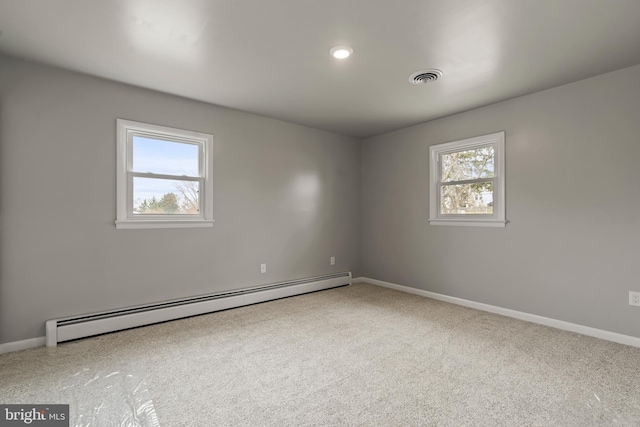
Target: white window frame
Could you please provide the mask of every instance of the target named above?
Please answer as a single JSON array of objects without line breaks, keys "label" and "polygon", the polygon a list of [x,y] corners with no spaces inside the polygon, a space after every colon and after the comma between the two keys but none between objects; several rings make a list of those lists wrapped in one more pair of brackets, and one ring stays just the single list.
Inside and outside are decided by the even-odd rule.
[{"label": "white window frame", "polygon": [[[505,182],[505,131],[441,144],[430,146],[430,176],[430,211],[429,224],[434,225],[473,226],[492,227],[505,227],[506,223]],[[493,214],[441,214],[441,189],[444,184],[441,180],[442,170],[442,155],[479,148],[493,145],[494,151],[494,177],[490,179],[482,178],[483,179],[449,182],[445,184],[466,184],[491,180],[493,184]]]},{"label": "white window frame", "polygon": [[[213,227],[213,216],[213,135],[121,119],[117,119],[117,218],[115,223],[117,229],[164,228],[182,228]],[[133,214],[133,177],[144,177],[196,181],[200,182],[200,190],[199,199],[200,205],[199,214],[189,215],[155,215]],[[140,136],[157,139],[197,145],[199,149],[199,176],[193,177],[136,172],[133,171],[133,136]]]}]

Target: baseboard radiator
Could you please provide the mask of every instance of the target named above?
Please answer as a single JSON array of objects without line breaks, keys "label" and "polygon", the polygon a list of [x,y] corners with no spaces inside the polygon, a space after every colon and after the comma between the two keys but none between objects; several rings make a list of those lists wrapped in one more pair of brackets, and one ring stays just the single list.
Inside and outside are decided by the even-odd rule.
[{"label": "baseboard radiator", "polygon": [[46,321],[46,347],[55,347],[57,343],[127,329],[182,318],[258,303],[351,284],[352,277],[350,272],[346,272],[272,284],[258,287],[212,294],[102,312]]}]

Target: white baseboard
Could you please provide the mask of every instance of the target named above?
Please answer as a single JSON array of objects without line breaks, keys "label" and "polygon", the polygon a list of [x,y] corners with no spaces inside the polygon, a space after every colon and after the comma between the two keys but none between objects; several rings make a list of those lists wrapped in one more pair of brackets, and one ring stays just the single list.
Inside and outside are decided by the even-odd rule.
[{"label": "white baseboard", "polygon": [[46,342],[46,337],[43,336],[24,340],[20,341],[9,342],[0,344],[0,354],[33,348],[37,347],[44,346]]},{"label": "white baseboard", "polygon": [[555,319],[509,309],[450,296],[378,280],[364,277],[352,278],[352,283],[368,283],[379,286],[422,296],[479,310],[493,313],[555,328],[614,342],[640,348],[640,338],[594,328]]},{"label": "white baseboard", "polygon": [[[367,283],[438,300],[497,314],[526,321],[598,338],[618,343],[640,348],[640,338],[594,328],[532,314],[449,296],[369,278],[363,277],[352,278],[352,283]],[[0,344],[0,354],[43,346],[46,344],[46,337],[38,337],[24,340]]]}]

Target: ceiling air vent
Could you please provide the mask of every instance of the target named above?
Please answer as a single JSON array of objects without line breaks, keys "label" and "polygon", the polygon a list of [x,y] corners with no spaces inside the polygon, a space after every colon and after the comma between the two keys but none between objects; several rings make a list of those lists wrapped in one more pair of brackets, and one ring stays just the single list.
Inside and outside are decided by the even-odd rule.
[{"label": "ceiling air vent", "polygon": [[419,85],[423,85],[438,80],[443,75],[442,71],[435,69],[429,69],[417,71],[413,73],[409,77],[409,82],[413,84]]}]

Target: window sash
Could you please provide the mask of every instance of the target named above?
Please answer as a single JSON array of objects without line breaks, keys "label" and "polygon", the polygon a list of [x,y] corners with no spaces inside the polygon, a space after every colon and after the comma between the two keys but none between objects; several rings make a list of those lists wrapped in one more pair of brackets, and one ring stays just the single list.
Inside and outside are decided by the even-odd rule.
[{"label": "window sash", "polygon": [[[195,177],[147,173],[131,172],[127,172],[127,218],[131,220],[169,219],[180,220],[180,218],[197,219],[204,219],[205,195],[203,191],[205,183],[205,179],[200,177]],[[199,183],[198,204],[198,214],[134,214],[134,187],[133,185],[135,177],[181,181],[194,181]]]},{"label": "window sash", "polygon": [[[457,148],[452,150],[443,150],[438,153],[438,181],[447,182],[455,182],[470,181],[478,179],[481,180],[486,179],[493,178],[497,176],[497,169],[500,165],[496,165],[496,154],[497,148],[495,143],[485,143],[479,144],[466,146],[461,148]],[[443,172],[443,157],[448,155],[452,155],[458,153],[462,153],[476,150],[491,147],[493,148],[493,175],[481,178],[473,178],[469,180],[465,180],[455,181],[454,180],[444,181]]]},{"label": "window sash", "polygon": [[[476,218],[486,218],[488,219],[497,217],[497,213],[495,207],[496,201],[496,193],[497,177],[469,180],[439,182],[437,186],[438,214],[438,218],[446,219],[447,218],[465,218],[469,217]],[[493,213],[489,214],[471,213],[463,213],[449,214],[443,213],[442,198],[443,187],[470,184],[479,184],[482,183],[492,183],[492,190],[491,192],[494,206]]]},{"label": "window sash", "polygon": [[[205,175],[205,167],[204,142],[161,134],[136,130],[129,130],[127,133],[127,219],[132,220],[169,219],[180,220],[180,218],[199,219],[204,219],[204,195],[202,190],[205,184],[204,173]],[[198,208],[199,214],[134,214],[134,190],[133,185],[134,177],[142,177],[156,179],[163,179],[181,181],[199,181],[199,186]],[[151,172],[133,172],[133,140],[134,136],[144,137],[164,141],[194,145],[198,145],[198,176],[163,174],[159,174]]]},{"label": "window sash", "polygon": [[[213,136],[209,134],[122,119],[116,119],[117,139],[116,228],[121,229],[164,228],[197,228],[213,226]],[[197,146],[197,176],[195,176],[195,168],[191,168],[187,175],[175,175],[171,169],[164,170],[162,164],[158,164],[157,170],[133,171],[133,140],[134,136]],[[150,185],[142,192],[138,192],[139,198],[150,190],[153,194],[155,185],[150,179],[169,180],[186,183],[198,182],[198,202],[193,204],[187,212],[193,212],[194,208],[199,210],[197,214],[188,213],[170,214],[133,213],[135,198],[133,185],[135,179],[137,188],[142,191],[143,187],[137,187],[144,182],[137,182],[143,178],[147,181],[143,185]],[[192,165],[196,167],[194,151],[188,158],[192,159]],[[158,193],[163,191],[162,186],[158,185]],[[143,166],[145,169],[153,164]]]},{"label": "window sash", "polygon": [[205,161],[205,141],[183,138],[145,131],[137,130],[127,130],[127,172],[132,173],[141,173],[133,171],[133,140],[134,136],[142,137],[176,143],[194,145],[198,146],[198,177],[203,178],[205,175],[205,170],[206,166]]},{"label": "window sash", "polygon": [[[492,194],[495,208],[497,200],[496,190],[500,172],[496,160],[496,152],[498,148],[495,143],[484,143],[482,144],[466,146],[452,150],[448,150],[439,152],[437,158],[438,158],[437,179],[436,185],[437,189],[437,218],[441,219],[462,218],[484,218],[486,219],[497,218],[498,214],[494,207],[492,214],[473,214],[469,213],[451,214],[447,214],[443,213],[442,200],[442,190],[444,186],[448,186],[491,182],[493,186]],[[493,147],[494,151],[493,157],[494,163],[494,172],[493,177],[454,181],[443,181],[443,155],[450,155],[456,153],[468,151],[485,147]]]},{"label": "window sash", "polygon": [[[497,133],[434,145],[430,147],[429,179],[430,203],[429,222],[434,225],[453,225],[499,227],[504,227],[506,223],[505,212],[504,152],[505,132],[497,132]],[[442,196],[444,186],[472,184],[480,184],[483,183],[492,183],[492,213],[443,213]],[[443,181],[443,156],[482,148],[493,147],[493,176],[473,179],[466,179]]]}]

